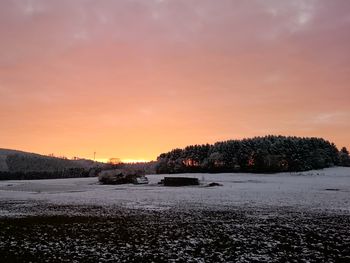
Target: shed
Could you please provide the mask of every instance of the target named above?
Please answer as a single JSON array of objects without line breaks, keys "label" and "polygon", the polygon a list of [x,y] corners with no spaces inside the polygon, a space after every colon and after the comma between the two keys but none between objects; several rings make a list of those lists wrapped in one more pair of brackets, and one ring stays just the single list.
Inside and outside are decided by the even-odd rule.
[{"label": "shed", "polygon": [[199,181],[198,178],[180,177],[165,177],[163,183],[164,181],[164,186],[182,186],[195,185],[199,185]]}]

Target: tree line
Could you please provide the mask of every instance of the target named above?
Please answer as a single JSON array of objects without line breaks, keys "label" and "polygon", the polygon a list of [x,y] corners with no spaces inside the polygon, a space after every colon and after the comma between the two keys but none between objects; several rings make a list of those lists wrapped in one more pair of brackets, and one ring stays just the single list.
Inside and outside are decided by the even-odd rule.
[{"label": "tree line", "polygon": [[169,152],[161,154],[157,159],[156,173],[162,173],[208,172],[244,172],[269,173],[295,171],[302,171],[325,168],[337,165],[350,166],[350,162],[349,153],[345,147],[339,151],[335,144],[321,138],[315,138],[276,136],[271,135],[267,136],[250,138],[241,140],[230,140],[216,143],[212,145],[208,144],[200,145],[192,145],[182,149],[175,149]]},{"label": "tree line", "polygon": [[80,163],[71,160],[53,157],[36,155],[11,154],[7,156],[6,161],[9,171],[14,172],[50,172],[61,171],[65,169],[76,168],[85,168]]},{"label": "tree line", "polygon": [[95,176],[94,170],[88,170],[81,168],[66,168],[68,169],[64,169],[55,171],[18,171],[12,172],[4,171],[0,171],[0,180],[24,180],[45,179],[51,179],[72,178],[87,177],[91,176]]},{"label": "tree line", "polygon": [[77,161],[53,157],[30,154],[11,154],[6,156],[6,164],[8,169],[5,171],[0,171],[0,180],[20,180],[43,179],[75,178],[82,177],[96,176],[103,168],[99,165],[93,166],[94,162],[86,160],[75,160]]}]

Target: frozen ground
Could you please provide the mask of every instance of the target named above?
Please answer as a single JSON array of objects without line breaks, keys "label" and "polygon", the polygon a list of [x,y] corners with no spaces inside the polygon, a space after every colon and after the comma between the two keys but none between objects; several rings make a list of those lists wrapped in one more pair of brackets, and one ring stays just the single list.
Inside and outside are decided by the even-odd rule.
[{"label": "frozen ground", "polygon": [[[38,203],[44,203],[54,205],[91,205],[108,207],[115,206],[134,208],[160,210],[176,207],[214,208],[218,209],[241,206],[250,207],[290,207],[313,210],[324,210],[336,212],[350,212],[350,168],[342,168],[338,167],[323,170],[298,173],[272,174],[268,175],[258,174],[185,174],[180,176],[199,177],[202,186],[176,187],[165,187],[157,184],[165,175],[148,175],[150,185],[100,185],[95,178],[60,179],[48,180],[14,181],[0,181],[0,215],[5,216],[21,213],[28,214],[32,212],[30,208]],[[204,187],[211,182],[218,182],[224,186]],[[12,204],[10,208],[5,205],[8,201]]]},{"label": "frozen ground", "polygon": [[[165,176],[150,175],[150,185],[123,185],[115,186],[99,185],[96,178],[25,181],[0,181],[0,259],[6,262],[350,262],[350,168],[333,168],[324,170],[293,174],[258,175],[246,174],[191,174],[186,176],[197,176],[203,185],[192,187],[165,187],[156,183]],[[209,182],[218,182],[224,186],[205,187]]]}]

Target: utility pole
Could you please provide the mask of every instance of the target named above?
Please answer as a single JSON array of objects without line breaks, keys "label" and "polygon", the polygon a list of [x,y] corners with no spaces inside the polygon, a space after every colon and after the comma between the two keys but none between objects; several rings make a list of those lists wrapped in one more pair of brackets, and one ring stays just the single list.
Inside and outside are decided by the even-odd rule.
[{"label": "utility pole", "polygon": [[94,163],[96,159],[96,152],[94,152]]}]

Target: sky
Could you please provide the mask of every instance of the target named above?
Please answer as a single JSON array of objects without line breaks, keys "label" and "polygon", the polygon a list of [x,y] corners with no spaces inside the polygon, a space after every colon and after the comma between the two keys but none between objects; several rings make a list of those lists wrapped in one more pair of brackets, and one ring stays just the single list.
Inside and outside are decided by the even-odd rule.
[{"label": "sky", "polygon": [[322,137],[335,143],[339,147],[350,146],[350,0],[340,0],[169,0],[0,0],[0,147],[47,154],[93,158],[94,151],[98,160],[114,157],[124,160],[154,160],[160,153],[190,145],[273,134]]}]

